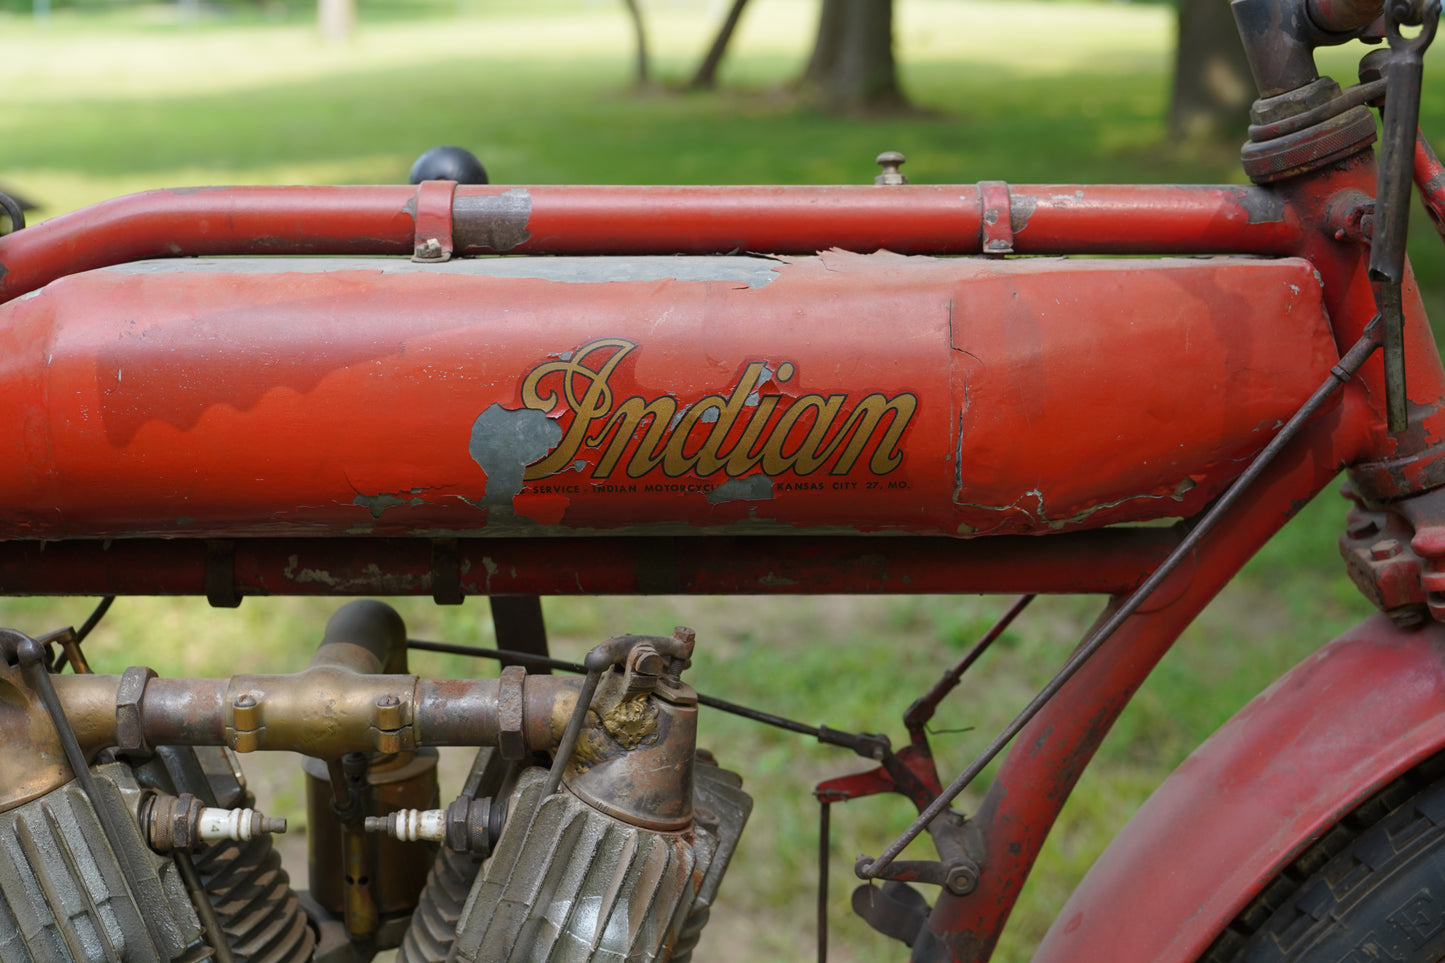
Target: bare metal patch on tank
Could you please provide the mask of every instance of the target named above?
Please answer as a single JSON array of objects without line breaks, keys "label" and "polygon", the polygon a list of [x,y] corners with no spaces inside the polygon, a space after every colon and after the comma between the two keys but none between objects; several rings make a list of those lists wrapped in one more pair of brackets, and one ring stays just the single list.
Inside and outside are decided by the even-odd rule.
[{"label": "bare metal patch on tank", "polygon": [[530,239],[529,225],[532,203],[530,193],[522,188],[513,188],[500,194],[474,195],[457,195],[453,204],[456,234],[459,245],[468,249],[478,248],[496,252],[510,251]]},{"label": "bare metal patch on tank", "polygon": [[[110,274],[139,275],[168,275],[206,273],[235,274],[338,274],[346,271],[388,275],[418,274],[590,284],[597,283],[670,281],[691,282],[720,282],[758,290],[777,279],[784,265],[775,259],[750,256],[711,256],[681,257],[644,255],[640,256],[596,257],[548,256],[465,257],[439,263],[420,263],[394,256],[316,257],[234,257],[163,259],[130,262],[99,269]],[[571,360],[571,351],[557,355],[562,360]]]},{"label": "bare metal patch on tank", "polygon": [[562,428],[543,411],[527,408],[511,410],[494,403],[477,417],[472,427],[468,452],[487,475],[481,507],[510,507],[512,498],[522,491],[525,467],[551,452],[562,438]]},{"label": "bare metal patch on tank", "polygon": [[707,494],[707,500],[714,505],[732,501],[745,500],[752,501],[769,500],[774,497],[774,484],[770,477],[760,474],[755,474],[744,477],[731,479],[719,485]]},{"label": "bare metal patch on tank", "polygon": [[1025,229],[1037,206],[1037,198],[1031,195],[1021,194],[1011,195],[1010,211],[1010,230],[1016,234]]}]

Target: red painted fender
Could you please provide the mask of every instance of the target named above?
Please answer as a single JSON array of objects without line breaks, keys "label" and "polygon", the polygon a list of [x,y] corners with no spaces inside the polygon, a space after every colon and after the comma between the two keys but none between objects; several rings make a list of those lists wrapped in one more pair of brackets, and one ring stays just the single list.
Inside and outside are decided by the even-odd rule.
[{"label": "red painted fender", "polygon": [[1445,626],[1433,623],[1421,630],[1405,633],[1378,615],[1360,624],[1286,674],[1225,724],[1161,785],[1095,864],[1056,919],[1033,961],[1175,963],[1195,960],[1266,883],[1340,817],[1409,768],[1445,748]]}]

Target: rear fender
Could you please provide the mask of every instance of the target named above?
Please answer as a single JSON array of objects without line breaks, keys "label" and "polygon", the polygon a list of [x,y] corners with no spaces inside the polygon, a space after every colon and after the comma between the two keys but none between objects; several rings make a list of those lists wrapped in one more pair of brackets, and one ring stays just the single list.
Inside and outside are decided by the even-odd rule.
[{"label": "rear fender", "polygon": [[1445,627],[1435,623],[1415,632],[1401,631],[1381,615],[1363,622],[1288,672],[1210,737],[1155,792],[1095,864],[1061,911],[1034,958],[1035,963],[1121,962],[1178,963],[1195,960],[1263,887],[1334,823],[1383,786],[1445,747]]}]

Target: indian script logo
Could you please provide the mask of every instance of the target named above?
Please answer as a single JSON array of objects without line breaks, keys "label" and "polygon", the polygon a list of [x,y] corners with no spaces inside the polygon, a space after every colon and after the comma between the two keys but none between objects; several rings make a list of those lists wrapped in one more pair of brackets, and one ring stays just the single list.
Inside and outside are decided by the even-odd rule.
[{"label": "indian script logo", "polygon": [[680,409],[677,399],[667,395],[649,399],[639,394],[617,401],[611,381],[619,365],[638,345],[620,338],[602,338],[583,345],[568,359],[544,362],[527,374],[521,387],[522,403],[529,409],[552,413],[562,399],[571,417],[554,449],[525,468],[524,479],[532,482],[572,468],[584,452],[597,455],[591,476],[607,480],[620,470],[629,479],[639,479],[656,470],[673,479],[692,471],[703,478],[721,473],[734,478],[758,469],[769,477],[791,472],[804,477],[824,470],[834,476],[848,475],[866,454],[868,471],[881,476],[898,469],[904,455],[898,446],[917,408],[917,396],[906,392],[890,397],[874,391],[850,403],[849,394],[803,394],[790,398],[758,391],[770,379],[780,386],[795,377],[795,364],[784,361],[772,372],[763,361],[750,362],[728,394],[712,394]]}]

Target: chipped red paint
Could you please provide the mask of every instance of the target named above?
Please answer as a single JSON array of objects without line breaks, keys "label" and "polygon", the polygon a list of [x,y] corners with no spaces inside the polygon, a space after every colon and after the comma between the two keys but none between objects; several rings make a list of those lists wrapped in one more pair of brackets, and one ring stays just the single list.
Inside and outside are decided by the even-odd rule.
[{"label": "chipped red paint", "polygon": [[[457,187],[453,209],[453,232],[458,254],[702,254],[747,252],[807,254],[829,249],[929,254],[967,254],[981,251],[984,210],[976,185],[899,187]],[[70,273],[147,258],[247,254],[413,254],[416,241],[417,187],[251,187],[153,191],[108,201],[0,238],[0,301],[8,300]],[[1298,249],[1303,234],[1298,216],[1275,195],[1255,187],[1022,185],[1010,189],[1017,253],[1287,254]]]},{"label": "chipped red paint", "polygon": [[935,535],[1039,533],[1195,514],[1317,385],[1336,358],[1311,267],[1297,260],[984,261],[833,254],[784,262],[747,261],[747,279],[626,279],[656,263],[615,262],[616,281],[491,276],[420,268],[393,273],[354,261],[322,272],[220,263],[103,270],[65,279],[0,311],[9,346],[0,368],[0,447],[19,456],[0,484],[0,529],[6,538],[486,533],[723,530],[765,532],[806,527]]}]

